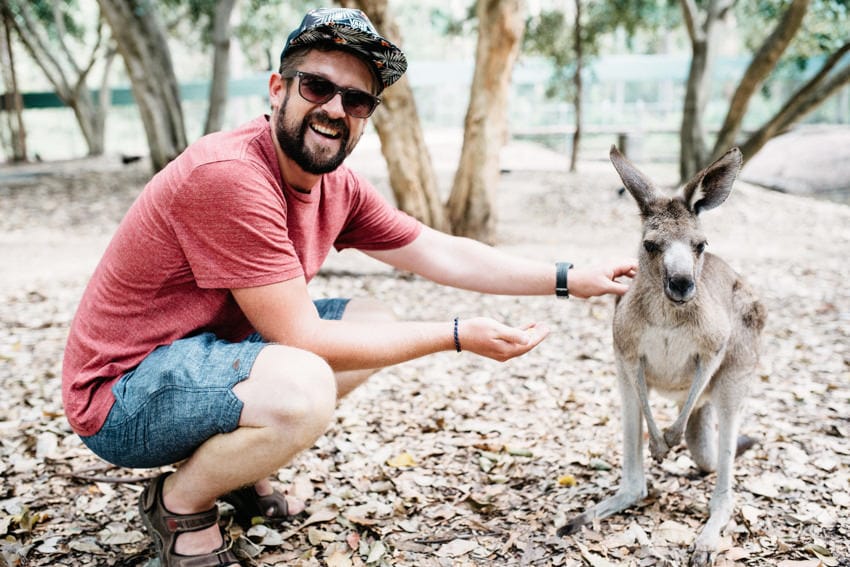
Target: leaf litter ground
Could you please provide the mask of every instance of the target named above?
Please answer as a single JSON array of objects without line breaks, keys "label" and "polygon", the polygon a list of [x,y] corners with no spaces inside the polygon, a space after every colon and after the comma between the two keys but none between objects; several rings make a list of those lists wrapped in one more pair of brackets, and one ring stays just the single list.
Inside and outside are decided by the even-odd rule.
[{"label": "leaf litter ground", "polygon": [[[383,370],[342,402],[326,435],[278,474],[279,485],[307,502],[308,511],[277,530],[259,524],[246,533],[230,525],[238,552],[251,565],[349,566],[584,565],[682,565],[689,545],[705,519],[715,475],[699,476],[684,447],[677,447],[660,466],[646,459],[650,497],[629,512],[598,522],[574,536],[558,538],[554,532],[566,519],[615,491],[619,479],[620,419],[610,335],[612,299],[557,301],[551,298],[492,297],[442,288],[407,274],[393,273],[348,252],[334,256],[311,285],[314,296],[376,296],[389,304],[404,319],[450,320],[455,316],[488,315],[515,325],[544,320],[553,334],[529,355],[502,365],[466,354],[444,353]],[[0,184],[0,261],[4,263],[0,308],[0,477],[0,565],[158,565],[134,506],[145,480],[160,471],[116,469],[94,457],[68,428],[61,407],[61,357],[67,329],[85,282],[110,234],[148,177],[143,165],[120,169],[83,162]],[[846,261],[850,246],[850,207],[776,193],[739,183],[725,206],[705,215],[711,249],[727,258],[759,292],[771,312],[742,432],[759,440],[758,446],[736,461],[736,511],[718,565],[850,565],[850,308]],[[606,162],[584,162],[579,173],[525,167],[539,150],[517,147],[517,159],[500,183],[499,246],[529,257],[586,264],[604,257],[631,256],[638,240],[637,209],[627,196],[620,196],[614,172]],[[658,422],[670,423],[676,408],[659,397],[652,399]],[[670,167],[649,165],[647,171],[669,181]]]}]

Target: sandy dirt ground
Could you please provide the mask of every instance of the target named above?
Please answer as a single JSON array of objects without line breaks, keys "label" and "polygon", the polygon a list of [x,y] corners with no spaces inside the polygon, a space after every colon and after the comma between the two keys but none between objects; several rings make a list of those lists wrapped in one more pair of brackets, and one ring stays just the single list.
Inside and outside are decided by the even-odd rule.
[{"label": "sandy dirt ground", "polygon": [[[613,492],[619,479],[620,422],[610,335],[611,299],[557,301],[553,298],[504,298],[444,289],[417,278],[396,274],[354,252],[335,254],[310,286],[314,296],[372,295],[390,303],[402,318],[450,321],[455,316],[488,315],[515,324],[545,320],[553,334],[529,355],[503,365],[449,352],[382,371],[341,403],[328,433],[278,475],[278,481],[308,503],[308,513],[277,530],[258,526],[247,534],[230,528],[240,553],[253,565],[394,565],[410,567],[484,565],[683,565],[691,542],[705,518],[715,476],[698,476],[685,448],[679,447],[660,465],[646,461],[651,494],[641,506],[561,539],[554,532],[567,518]],[[0,410],[0,565],[156,565],[134,506],[144,478],[157,472],[110,469],[86,450],[64,421],[60,396],[61,357],[67,328],[88,277],[120,219],[150,174],[144,162],[122,167],[113,157],[0,169]],[[760,443],[737,461],[737,508],[717,564],[802,566],[850,565],[850,293],[847,258],[850,247],[850,205],[771,191],[740,180],[726,204],[703,215],[710,250],[726,258],[756,289],[770,310],[760,367],[755,377],[742,431]],[[498,246],[529,257],[589,264],[602,258],[632,256],[640,239],[637,210],[604,157],[580,163],[579,173],[567,173],[564,158],[533,144],[513,143],[504,149],[499,194]],[[429,133],[429,148],[443,188],[450,185],[461,141],[455,133]],[[349,161],[387,193],[386,173],[375,137],[368,136]],[[639,164],[663,186],[673,185],[676,170],[670,164]],[[652,398],[660,423],[670,423],[676,409],[661,398]]]}]

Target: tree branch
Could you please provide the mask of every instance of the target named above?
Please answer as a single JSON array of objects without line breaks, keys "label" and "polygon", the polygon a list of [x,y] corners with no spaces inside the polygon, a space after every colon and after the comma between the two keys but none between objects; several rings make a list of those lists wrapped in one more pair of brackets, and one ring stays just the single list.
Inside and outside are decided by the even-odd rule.
[{"label": "tree branch", "polygon": [[65,41],[65,37],[67,36],[67,32],[64,22],[63,15],[61,9],[62,2],[57,2],[54,4],[53,11],[54,24],[56,27],[56,40],[64,53],[67,54],[67,62],[78,77],[80,74],[80,70],[72,55],[73,52],[68,47]]},{"label": "tree branch", "polygon": [[799,121],[820,104],[841,88],[850,82],[850,62],[829,78],[829,73],[843,56],[850,50],[850,42],[843,46],[827,60],[817,74],[796,91],[776,114],[746,140],[741,146],[744,158],[748,159],[760,150],[770,139],[783,132]]},{"label": "tree branch", "polygon": [[694,0],[680,0],[684,20],[688,34],[691,39],[692,43],[696,42],[702,35],[700,30],[696,24],[696,18],[698,13],[698,9]]},{"label": "tree branch", "polygon": [[10,4],[6,2],[4,7],[10,15],[10,19],[14,26],[19,38],[36,63],[44,72],[47,78],[55,88],[57,96],[65,102],[69,101],[73,91],[65,75],[63,67],[59,63],[56,56],[51,56],[51,52],[41,35],[39,26],[35,25],[26,3],[16,3],[16,12],[11,9]]},{"label": "tree branch", "polygon": [[81,69],[77,68],[77,80],[74,89],[75,93],[79,93],[81,89],[87,88],[87,79],[89,74],[96,63],[99,59],[98,55],[104,38],[102,20],[100,18],[96,30],[96,40],[87,59],[86,65]]},{"label": "tree branch", "polygon": [[717,158],[730,146],[734,144],[739,132],[751,98],[774,68],[798,31],[809,6],[810,0],[793,0],[781,19],[756,52],[738,85],[730,103],[724,122],[716,139],[712,155]]}]

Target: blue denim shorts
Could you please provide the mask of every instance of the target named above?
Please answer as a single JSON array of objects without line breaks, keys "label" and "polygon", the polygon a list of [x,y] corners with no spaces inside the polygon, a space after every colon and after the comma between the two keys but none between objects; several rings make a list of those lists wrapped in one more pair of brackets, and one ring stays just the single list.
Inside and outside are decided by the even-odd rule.
[{"label": "blue denim shorts", "polygon": [[[243,404],[232,391],[233,386],[247,378],[258,354],[268,344],[257,332],[238,344],[220,340],[210,332],[181,339],[154,350],[134,369],[124,374],[112,388],[115,402],[102,428],[92,436],[82,437],[84,444],[101,458],[118,466],[137,468],[150,468],[172,464],[187,458],[205,441],[216,434],[231,432],[237,428]],[[321,299],[314,302],[322,319],[341,319],[349,299]]]}]

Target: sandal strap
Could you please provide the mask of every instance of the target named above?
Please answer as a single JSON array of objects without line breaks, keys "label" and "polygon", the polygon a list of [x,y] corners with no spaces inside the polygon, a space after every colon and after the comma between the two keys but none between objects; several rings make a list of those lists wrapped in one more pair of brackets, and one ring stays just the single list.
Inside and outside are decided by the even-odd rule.
[{"label": "sandal strap", "polygon": [[198,556],[189,556],[171,555],[170,567],[212,567],[229,566],[235,564],[241,565],[238,559],[229,546],[214,552]]},{"label": "sandal strap", "polygon": [[162,493],[165,479],[171,473],[164,473],[155,479],[148,487],[142,496],[142,503],[145,514],[152,520],[156,520],[157,524],[171,533],[176,534],[184,532],[198,531],[216,524],[219,518],[219,513],[217,505],[203,512],[188,514],[177,514],[170,511],[164,505]]},{"label": "sandal strap", "polygon": [[163,504],[162,491],[164,480],[169,473],[165,473],[152,481],[141,494],[139,500],[139,513],[155,544],[163,567],[217,567],[241,564],[230,548],[230,544],[224,543],[217,551],[195,556],[186,556],[178,554],[174,551],[174,545],[179,533],[202,530],[217,524],[219,516],[217,506],[203,512],[191,514],[176,514],[167,510]]},{"label": "sandal strap", "polygon": [[161,515],[164,526],[171,532],[177,534],[185,532],[200,531],[218,523],[219,515],[218,508],[214,507],[207,511],[193,514],[177,515]]}]

